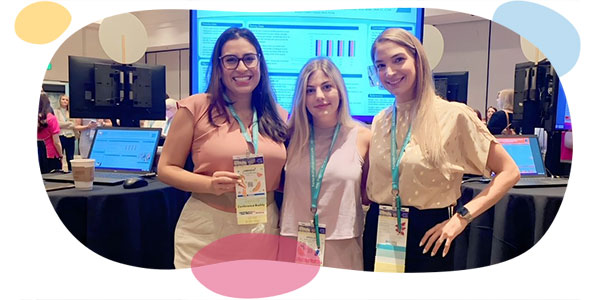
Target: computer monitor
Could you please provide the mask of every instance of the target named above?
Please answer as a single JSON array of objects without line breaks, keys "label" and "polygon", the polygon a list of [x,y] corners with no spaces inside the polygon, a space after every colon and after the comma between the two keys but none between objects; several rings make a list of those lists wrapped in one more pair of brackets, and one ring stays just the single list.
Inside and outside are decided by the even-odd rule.
[{"label": "computer monitor", "polygon": [[468,72],[439,72],[433,74],[436,93],[441,97],[447,100],[459,102],[467,104],[468,88]]},{"label": "computer monitor", "polygon": [[557,130],[572,130],[571,123],[571,118],[569,109],[565,93],[561,83],[558,80],[558,86],[556,92],[555,90],[556,96],[555,102],[556,104],[556,109],[554,129]]},{"label": "computer monitor", "polygon": [[554,126],[553,115],[555,91],[555,86],[558,81],[558,77],[552,66],[548,60],[544,60],[538,63],[529,62],[516,64],[515,69],[514,92],[514,104],[512,126],[516,129],[517,133],[528,134],[534,134],[536,128],[545,128],[548,132],[552,131]]},{"label": "computer monitor", "polygon": [[120,119],[120,126],[139,127],[139,120],[165,120],[165,112],[166,87],[165,80],[165,66],[159,65],[133,64],[123,65],[110,60],[85,57],[69,56],[68,62],[69,78],[70,116],[74,118],[95,118]]},{"label": "computer monitor", "polygon": [[357,9],[293,12],[233,12],[192,10],[190,26],[190,65],[190,84],[192,93],[201,93],[207,90],[210,67],[210,59],[216,40],[222,32],[231,27],[242,27],[250,29],[260,42],[268,66],[269,76],[278,103],[287,111],[291,111],[296,81],[302,67],[312,57],[325,56],[331,59],[340,70],[347,87],[350,105],[350,113],[359,120],[370,122],[375,114],[393,103],[395,97],[378,84],[377,75],[373,70],[370,52],[372,43],[381,32],[390,27],[402,27],[421,39],[423,30],[423,8],[379,8],[377,9]]}]

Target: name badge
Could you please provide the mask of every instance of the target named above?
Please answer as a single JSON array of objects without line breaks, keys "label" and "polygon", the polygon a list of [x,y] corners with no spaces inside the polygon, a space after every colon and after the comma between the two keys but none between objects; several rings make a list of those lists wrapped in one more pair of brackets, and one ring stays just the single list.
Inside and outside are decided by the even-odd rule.
[{"label": "name badge", "polygon": [[393,206],[380,205],[379,209],[378,226],[375,265],[374,272],[399,272],[403,273],[405,269],[406,245],[407,240],[408,222],[409,209],[405,207],[401,208],[401,228],[398,228],[397,221],[397,211]]},{"label": "name badge", "polygon": [[240,175],[240,182],[236,186],[236,212],[238,225],[245,225],[252,224],[267,223],[267,205],[266,186],[264,162],[264,158],[262,154],[248,154],[250,155],[233,156],[234,171]]},{"label": "name badge", "polygon": [[316,235],[314,223],[309,222],[299,222],[298,229],[298,237],[297,242],[295,262],[310,265],[323,265],[325,248],[326,229],[325,224],[319,224],[320,242],[320,249],[317,250]]}]

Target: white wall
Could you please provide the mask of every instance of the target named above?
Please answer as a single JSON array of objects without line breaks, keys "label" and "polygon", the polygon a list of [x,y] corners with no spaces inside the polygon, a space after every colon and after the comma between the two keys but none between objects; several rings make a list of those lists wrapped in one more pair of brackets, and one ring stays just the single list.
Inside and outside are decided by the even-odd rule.
[{"label": "white wall", "polygon": [[149,44],[148,47],[150,51],[158,48],[163,49],[171,47],[184,48],[189,48],[189,10],[156,10],[154,11],[146,11],[132,13],[140,19],[146,28],[148,35]]},{"label": "white wall", "polygon": [[511,30],[492,22],[491,45],[489,86],[488,99],[488,106],[492,105],[497,107],[496,100],[497,92],[503,89],[514,88],[514,76],[515,64],[524,62],[528,62],[522,51],[520,44],[520,36],[515,33]]},{"label": "white wall", "polygon": [[[440,62],[433,72],[449,72],[468,71],[469,75],[467,105],[477,109],[484,113],[488,105],[496,106],[496,97],[498,90],[514,87],[514,72],[515,64],[527,61],[521,50],[519,35],[504,27],[488,20],[466,22],[435,25],[443,35],[444,41],[444,53]],[[489,82],[488,79],[488,42],[490,46],[489,53]]]},{"label": "white wall", "polygon": [[483,112],[482,108],[485,107],[485,88],[487,80],[487,50],[489,26],[489,22],[485,21],[475,21],[471,22],[467,22],[439,25],[435,25],[441,32],[444,39],[444,53],[440,62],[433,72],[456,72],[469,71],[468,85],[467,104]]},{"label": "white wall", "polygon": [[100,45],[98,37],[98,30],[99,26],[96,24],[92,24],[81,29],[75,33],[65,41],[57,51],[51,60],[52,69],[47,71],[45,75],[45,80],[54,81],[59,81],[68,82],[68,55],[108,59],[110,58],[105,54]]},{"label": "white wall", "polygon": [[[166,85],[167,93],[171,98],[179,99],[189,96],[189,10],[163,10],[157,11],[133,12],[144,25],[148,35],[148,53],[137,62],[166,65]],[[99,24],[93,23],[79,30],[64,42],[51,60],[52,69],[47,71],[45,77],[45,81],[55,81],[68,82],[68,55],[110,59],[103,51],[98,36]]]}]

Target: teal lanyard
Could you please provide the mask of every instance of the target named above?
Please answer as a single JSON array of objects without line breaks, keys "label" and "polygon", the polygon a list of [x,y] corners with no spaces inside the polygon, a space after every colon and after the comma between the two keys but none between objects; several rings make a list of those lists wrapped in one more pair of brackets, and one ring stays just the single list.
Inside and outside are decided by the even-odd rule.
[{"label": "teal lanyard", "polygon": [[393,107],[393,112],[391,130],[391,161],[392,183],[392,194],[394,195],[397,213],[397,220],[398,230],[401,230],[401,199],[399,193],[399,167],[401,159],[410,140],[412,128],[412,124],[410,124],[405,138],[401,149],[399,153],[397,153],[396,137],[397,131],[397,111],[395,103]]},{"label": "teal lanyard", "polygon": [[329,151],[323,162],[321,166],[318,175],[316,171],[315,154],[315,144],[314,129],[312,123],[310,126],[310,168],[311,190],[311,211],[314,215],[314,223],[316,235],[317,253],[320,249],[320,242],[319,223],[317,209],[318,202],[318,198],[320,191],[323,177],[328,161],[330,157],[340,129],[340,122],[336,126],[329,150]]},{"label": "teal lanyard", "polygon": [[240,126],[241,132],[247,143],[252,143],[253,147],[253,152],[254,154],[258,153],[258,136],[259,138],[257,119],[257,114],[256,109],[253,109],[252,132],[252,137],[250,137],[243,122],[238,115],[234,109],[233,104],[227,96],[223,94],[224,98],[227,103],[227,107]]}]

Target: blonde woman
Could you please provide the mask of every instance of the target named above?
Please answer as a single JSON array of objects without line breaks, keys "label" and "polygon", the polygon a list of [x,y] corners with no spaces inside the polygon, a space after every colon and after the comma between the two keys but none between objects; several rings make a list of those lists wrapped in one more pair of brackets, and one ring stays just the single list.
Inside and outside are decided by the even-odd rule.
[{"label": "blonde woman", "polygon": [[[400,28],[390,28],[381,33],[372,45],[371,56],[383,87],[396,97],[393,105],[377,114],[373,121],[369,160],[370,166],[367,183],[367,192],[369,199],[382,205],[409,208],[405,264],[405,272],[447,271],[453,269],[452,242],[463,231],[470,221],[494,205],[520,179],[519,171],[514,162],[469,107],[460,103],[446,101],[436,96],[432,81],[431,70],[422,45],[412,34]],[[454,209],[461,194],[461,181],[464,173],[490,175],[491,171],[496,174],[492,181],[480,194],[462,207]],[[379,230],[395,230],[388,228],[379,228]]]},{"label": "blonde woman", "polygon": [[487,126],[491,133],[495,135],[504,134],[514,134],[514,132],[511,128],[511,125],[513,117],[514,99],[514,89],[505,89],[498,92],[497,97],[497,102],[499,110],[492,115],[488,122]]},{"label": "blonde woman", "polygon": [[353,120],[350,116],[347,91],[340,72],[336,66],[327,58],[316,58],[309,61],[302,69],[297,82],[292,111],[288,125],[290,129],[290,138],[288,148],[288,157],[285,168],[286,177],[281,217],[281,234],[284,236],[297,237],[299,222],[310,222],[316,220],[326,228],[323,265],[329,267],[363,270],[362,240],[363,222],[364,218],[361,203],[362,188],[367,167],[366,160],[369,147],[370,131],[359,123]]},{"label": "blonde woman", "polygon": [[69,97],[63,93],[60,98],[59,102],[60,106],[55,112],[57,117],[60,128],[59,138],[63,148],[66,154],[66,158],[69,172],[72,169],[70,161],[73,159],[75,150],[75,130],[74,132],[75,123],[70,119],[69,110]]}]

